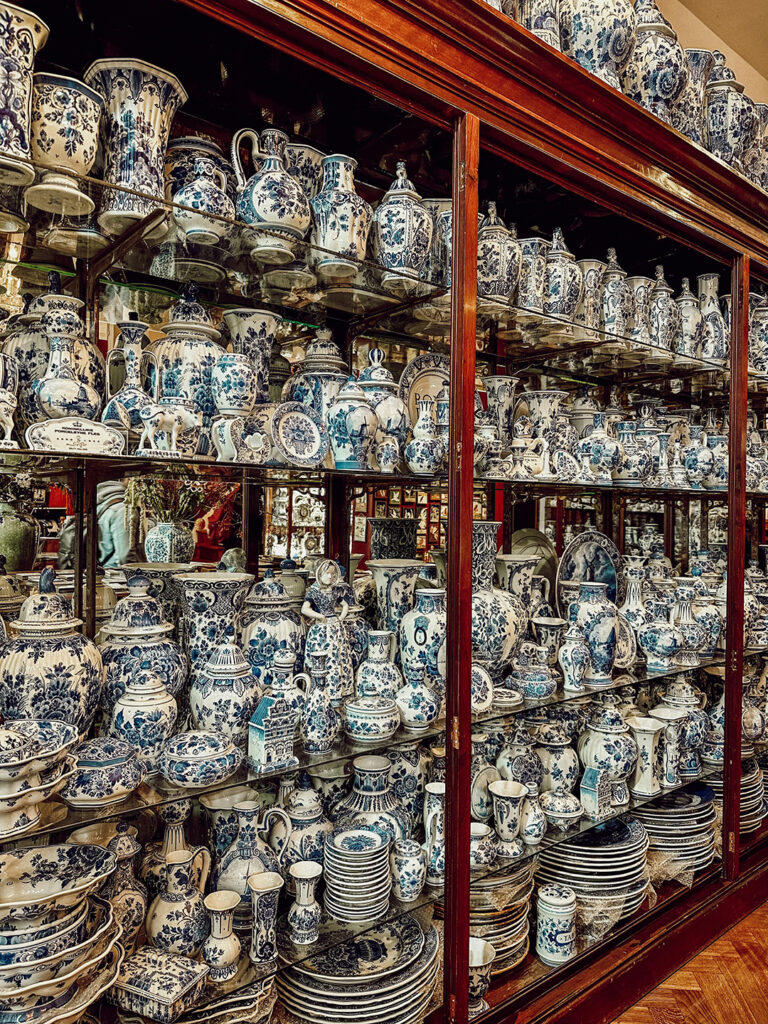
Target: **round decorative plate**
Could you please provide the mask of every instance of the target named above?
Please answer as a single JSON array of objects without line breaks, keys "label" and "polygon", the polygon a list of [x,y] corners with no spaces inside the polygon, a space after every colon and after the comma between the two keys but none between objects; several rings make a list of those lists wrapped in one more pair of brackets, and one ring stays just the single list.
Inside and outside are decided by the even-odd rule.
[{"label": "round decorative plate", "polygon": [[509,553],[520,558],[527,558],[538,557],[539,561],[534,570],[534,575],[542,575],[549,580],[550,592],[550,602],[554,601],[558,562],[555,547],[545,534],[534,528],[526,528],[515,531],[510,538]]},{"label": "round decorative plate", "polygon": [[559,599],[559,586],[562,581],[595,582],[608,584],[607,597],[618,606],[623,604],[626,594],[626,583],[623,558],[610,538],[598,531],[590,530],[577,535],[565,548],[557,571],[556,590]]},{"label": "round decorative plate", "polygon": [[[327,917],[322,925],[324,934],[349,932],[349,938],[310,956],[292,969],[302,975],[309,975],[322,981],[355,983],[373,978],[380,978],[406,968],[418,957],[424,947],[425,935],[415,918],[408,913],[401,917],[358,934],[354,934],[342,923]],[[289,943],[289,935],[284,935],[284,943]]]},{"label": "round decorative plate", "polygon": [[302,468],[312,468],[322,465],[328,452],[329,441],[326,429],[320,416],[312,407],[299,402],[287,402],[279,404],[272,417],[272,435],[274,444],[282,456],[290,463]]},{"label": "round decorative plate", "polygon": [[637,646],[635,632],[623,614],[618,613],[618,621],[617,640],[614,664],[615,669],[627,669],[633,665],[637,656]]},{"label": "round decorative plate", "polygon": [[[435,399],[440,391],[449,387],[450,369],[450,360],[447,355],[435,352],[426,352],[412,359],[402,372],[399,383],[399,396],[408,408],[412,423],[416,423],[418,416],[417,400],[421,397],[430,397]],[[481,411],[483,407],[479,394],[476,389],[475,394],[475,412]]]}]

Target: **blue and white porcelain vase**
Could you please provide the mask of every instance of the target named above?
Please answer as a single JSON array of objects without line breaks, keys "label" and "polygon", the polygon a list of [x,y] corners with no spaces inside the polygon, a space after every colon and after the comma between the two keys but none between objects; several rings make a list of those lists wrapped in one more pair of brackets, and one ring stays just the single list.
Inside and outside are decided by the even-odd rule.
[{"label": "blue and white porcelain vase", "polygon": [[407,296],[415,283],[407,280],[403,275],[419,276],[431,247],[434,226],[430,214],[420,203],[420,197],[407,177],[405,161],[397,161],[396,178],[373,215],[372,248],[376,262],[393,273],[383,275],[382,286],[395,294]]},{"label": "blue and white porcelain vase", "polygon": [[483,381],[488,399],[488,409],[496,424],[499,439],[507,444],[511,444],[514,439],[513,425],[515,404],[515,388],[519,382],[519,378],[503,375],[485,377]]},{"label": "blue and white porcelain vase", "polygon": [[373,218],[372,208],[355,190],[354,172],[358,164],[353,158],[339,154],[333,154],[324,158],[322,162],[323,178],[321,189],[311,202],[314,218],[312,242],[317,249],[312,256],[317,273],[326,278],[343,278],[354,277],[358,272],[360,263],[365,259],[367,242]]},{"label": "blue and white porcelain vase", "polygon": [[627,273],[618,265],[616,248],[608,248],[607,262],[602,281],[602,293],[600,323],[600,328],[609,334],[623,337],[628,334],[633,312],[633,293],[627,282]]},{"label": "blue and white porcelain vase", "polygon": [[248,724],[262,694],[250,667],[241,650],[233,641],[233,631],[230,627],[224,640],[214,648],[204,665],[191,684],[188,697],[191,715],[192,728],[216,733],[230,738],[235,745],[245,750],[248,740]]},{"label": "blue and white porcelain vase", "polygon": [[358,696],[365,697],[379,696],[393,699],[403,684],[403,678],[401,672],[391,660],[392,634],[389,630],[370,630],[367,656],[356,671],[356,692]]},{"label": "blue and white porcelain vase", "polygon": [[117,859],[116,869],[105,885],[102,894],[111,903],[115,919],[120,922],[121,930],[120,941],[129,957],[136,949],[140,934],[144,926],[148,905],[148,893],[146,887],[134,877],[133,861],[142,848],[136,837],[136,829],[124,820],[120,820],[116,826],[116,834],[107,845],[107,849],[114,854]]},{"label": "blue and white porcelain vase", "polygon": [[295,899],[288,911],[287,918],[291,940],[296,945],[310,945],[319,939],[319,926],[322,915],[322,909],[316,898],[316,887],[322,872],[322,866],[314,861],[299,861],[290,866],[289,875],[295,886]]},{"label": "blue and white porcelain vase", "polygon": [[698,359],[703,356],[704,334],[704,321],[699,307],[698,298],[691,292],[688,278],[683,278],[681,282],[681,293],[675,300],[680,312],[680,333],[678,338],[676,351],[680,355]]},{"label": "blue and white porcelain vase", "polygon": [[203,943],[202,956],[209,969],[208,980],[217,984],[233,978],[237,972],[241,951],[240,939],[233,933],[233,912],[239,901],[239,895],[231,890],[217,890],[205,897],[204,904],[210,915],[210,933]]},{"label": "blue and white porcelain vase", "polygon": [[277,328],[282,322],[282,318],[269,310],[242,308],[228,309],[223,315],[222,320],[228,331],[235,355],[246,357],[255,375],[253,404],[269,402],[269,374],[271,354]]},{"label": "blue and white porcelain vase", "polygon": [[147,533],[144,540],[145,556],[149,562],[188,564],[194,555],[195,544],[194,535],[191,528],[186,524],[176,521],[158,521]]},{"label": "blue and white porcelain vase", "polygon": [[[143,386],[147,375],[142,373],[142,369],[151,356],[145,358],[142,348],[142,340],[149,325],[138,320],[137,315],[132,312],[130,319],[116,324],[121,332],[117,347],[110,351],[107,358],[107,391],[106,402],[101,418],[102,422],[119,428],[123,427],[126,414],[130,422],[130,434],[137,441],[143,429],[143,423],[140,416],[141,411],[159,400],[159,374],[156,365],[148,390]],[[115,363],[122,363],[124,368],[124,382],[116,392],[112,391],[111,375],[109,371]]]},{"label": "blue and white porcelain vase", "polygon": [[88,86],[74,78],[39,72],[33,78],[31,133],[31,157],[35,163],[46,168],[39,181],[25,191],[26,202],[37,208],[61,213],[65,216],[80,216],[91,213],[95,207],[94,200],[77,186],[76,178],[89,174],[96,158],[100,118],[103,107],[103,98]]},{"label": "blue and white porcelain vase", "polygon": [[623,92],[668,124],[672,124],[672,112],[687,82],[688,67],[684,52],[671,25],[658,9],[656,0],[637,0],[635,7],[637,26],[636,41],[629,61],[624,68],[621,75]]},{"label": "blue and white porcelain vase", "polygon": [[611,783],[611,806],[622,806],[629,802],[629,793],[626,781],[634,768],[638,757],[638,749],[621,714],[617,709],[605,704],[596,704],[590,716],[586,730],[580,737],[577,744],[579,756],[584,767],[593,767],[606,773]]},{"label": "blue and white porcelain vase", "polygon": [[650,298],[650,328],[652,344],[671,353],[677,351],[682,327],[680,309],[672,297],[674,291],[667,283],[664,277],[663,267],[660,265],[655,268],[655,281]]},{"label": "blue and white porcelain vase", "polygon": [[250,415],[257,398],[258,393],[258,380],[256,368],[248,357],[241,353],[232,353],[224,352],[218,358],[212,370],[212,395],[217,412],[221,415],[229,417]]},{"label": "blue and white porcelain vase", "polygon": [[524,797],[520,811],[520,825],[519,834],[525,846],[534,846],[541,842],[547,830],[547,822],[540,804],[537,792],[529,789],[529,793]]},{"label": "blue and white porcelain vase", "polygon": [[725,361],[730,355],[730,336],[720,307],[718,295],[719,275],[715,273],[711,273],[697,276],[699,308],[703,321],[703,335],[702,358],[718,361]]},{"label": "blue and white porcelain vase", "polygon": [[202,893],[192,880],[192,862],[195,855],[190,851],[182,851],[169,854],[166,864],[166,874],[163,887],[150,906],[147,915],[146,927],[148,943],[165,952],[186,956],[195,956],[200,950],[209,933],[210,925]]},{"label": "blue and white porcelain vase", "polygon": [[501,523],[474,521],[473,526],[473,564],[472,629],[472,660],[486,668],[496,682],[511,663],[515,647],[526,626],[525,614],[512,594],[492,587],[496,559],[498,530]]},{"label": "blue and white porcelain vase", "polygon": [[614,482],[627,486],[641,486],[647,482],[652,470],[653,462],[652,454],[646,445],[637,440],[637,423],[633,420],[619,421],[616,425],[617,440],[621,448],[621,456],[617,467],[612,473]]},{"label": "blue and white porcelain vase", "polygon": [[683,462],[688,479],[689,486],[693,489],[701,489],[703,480],[711,473],[714,467],[714,455],[706,442],[706,436],[701,425],[691,424],[689,427],[690,441],[683,451]]},{"label": "blue and white porcelain vase", "polygon": [[393,793],[415,822],[421,821],[423,812],[425,789],[428,774],[429,758],[422,748],[418,739],[411,742],[398,744],[391,749],[388,755],[391,763],[389,777]]},{"label": "blue and white porcelain vase", "polygon": [[305,357],[297,372],[287,380],[282,396],[285,401],[299,401],[312,406],[324,423],[328,422],[329,411],[343,385],[347,382],[349,375],[346,363],[337,345],[333,341],[330,329],[319,329],[315,340],[307,345]]},{"label": "blue and white porcelain vase", "polygon": [[417,559],[390,558],[374,560],[370,558],[366,563],[367,568],[372,572],[376,590],[378,610],[378,629],[387,630],[398,637],[400,623],[404,615],[413,607],[415,588],[419,577],[424,567],[424,562]]},{"label": "blue and white porcelain vase", "polygon": [[444,884],[445,876],[446,847],[445,816],[446,785],[444,781],[430,781],[425,788],[424,814],[423,819],[425,840],[424,847],[427,857],[427,869],[426,884],[432,886]]},{"label": "blue and white porcelain vase", "polygon": [[[311,212],[308,199],[299,181],[284,168],[283,156],[288,137],[282,132],[275,129],[267,129],[262,132],[260,142],[255,132],[249,129],[241,129],[234,134],[231,146],[231,159],[237,182],[236,214],[248,226],[243,239],[252,246],[250,255],[260,263],[284,265],[294,260],[296,247],[306,234],[311,222]],[[245,138],[252,142],[252,163],[259,166],[250,177],[246,176],[240,152],[241,143]]]},{"label": "blue and white porcelain vase", "polygon": [[223,641],[229,628],[235,628],[235,636],[239,636],[241,611],[249,587],[255,578],[249,573],[230,573],[223,570],[207,573],[181,573],[174,577],[179,586],[182,600],[184,621],[184,645],[190,660],[190,681],[194,680],[205,664],[215,646]]},{"label": "blue and white porcelain vase", "polygon": [[216,245],[232,233],[235,214],[234,204],[226,192],[227,178],[223,171],[216,167],[213,160],[201,157],[196,161],[194,169],[195,177],[174,195],[173,218],[188,242],[203,245]]},{"label": "blue and white porcelain vase", "polygon": [[[188,95],[174,75],[143,61],[121,58],[100,59],[89,66],[84,77],[86,83],[104,98],[104,112],[101,128],[101,140],[105,166],[102,178],[120,189],[105,190],[98,214],[98,223],[109,234],[119,235],[158,208],[157,197],[163,196],[165,153],[172,122],[177,111],[186,101]],[[166,233],[167,225],[163,223],[148,236],[158,239]]]},{"label": "blue and white porcelain vase", "polygon": [[395,841],[390,854],[390,864],[392,876],[392,892],[395,898],[403,903],[412,902],[418,898],[425,885],[427,873],[427,856],[426,852],[419,843],[413,840],[400,839]]},{"label": "blue and white porcelain vase", "polygon": [[646,658],[648,669],[654,671],[667,671],[677,665],[677,656],[683,646],[683,637],[672,620],[672,607],[663,601],[651,601],[648,621],[637,629],[637,641]]},{"label": "blue and white porcelain vase", "polygon": [[418,522],[414,519],[405,519],[394,517],[370,517],[366,520],[370,528],[369,545],[370,559],[391,558],[406,558],[413,559],[416,554]]},{"label": "blue and white porcelain vase", "polygon": [[406,680],[410,680],[412,673],[420,676],[425,669],[427,685],[435,691],[441,700],[445,695],[446,683],[446,596],[445,589],[416,589],[414,608],[405,614],[400,624],[399,638],[402,670]]},{"label": "blue and white porcelain vase", "polygon": [[399,397],[398,388],[390,371],[384,364],[384,353],[379,347],[373,347],[368,353],[369,365],[359,375],[358,384],[372,408],[376,411],[379,421],[377,438],[379,443],[389,439],[394,440],[398,446],[398,455],[405,443],[410,423],[410,415],[406,403]]},{"label": "blue and white porcelain vase", "polygon": [[417,401],[419,413],[416,423],[413,425],[412,438],[405,447],[404,456],[410,470],[413,474],[433,475],[439,471],[445,457],[445,445],[435,423],[433,411],[434,400],[427,395]]},{"label": "blue and white porcelain vase", "polygon": [[584,285],[582,269],[566,246],[561,228],[556,228],[553,234],[552,244],[546,256],[546,273],[545,296],[543,307],[544,313],[562,320],[571,320],[574,316],[582,295]]},{"label": "blue and white porcelain vase", "polygon": [[617,90],[621,92],[621,72],[631,56],[635,41],[637,20],[631,0],[560,0],[560,40],[562,52]]},{"label": "blue and white porcelain vase", "polygon": [[584,638],[583,632],[576,620],[577,612],[577,606],[573,605],[570,610],[570,617],[567,629],[563,637],[558,653],[558,663],[563,675],[563,689],[567,692],[581,692],[585,691],[584,678],[590,660],[589,647]]},{"label": "blue and white porcelain vase", "polygon": [[685,55],[688,72],[686,84],[671,111],[672,125],[698,145],[704,146],[706,135],[705,108],[705,87],[715,63],[715,59],[711,50],[686,48]]},{"label": "blue and white porcelain vase", "polygon": [[[283,873],[293,865],[302,861],[312,861],[323,864],[326,838],[334,828],[325,813],[321,797],[314,789],[307,774],[302,772],[295,788],[289,794],[283,806],[290,824],[290,832],[285,830],[283,819],[276,819],[270,830],[269,842],[272,849],[280,856]],[[294,892],[294,884],[289,874],[286,880],[288,892]]]},{"label": "blue and white porcelain vase", "polygon": [[171,638],[173,627],[168,623],[164,623],[161,631],[138,628],[127,630],[113,630],[109,623],[104,627],[103,634],[105,638],[99,647],[104,667],[105,677],[100,706],[106,718],[110,717],[115,704],[125,691],[129,682],[135,677],[143,665],[159,677],[171,696],[178,700],[182,693],[188,672],[188,661],[177,642]]},{"label": "blue and white porcelain vase", "polygon": [[425,732],[440,716],[441,698],[427,683],[427,667],[419,663],[410,667],[406,673],[406,682],[396,694],[395,699],[403,729],[410,732],[417,733]]},{"label": "blue and white porcelain vase", "polygon": [[4,83],[2,106],[0,110],[0,182],[4,185],[26,185],[34,180],[35,172],[31,164],[32,157],[30,139],[33,87],[33,71],[36,54],[47,42],[49,27],[34,13],[4,2],[0,7],[0,57],[4,71]]},{"label": "blue and white porcelain vase", "polygon": [[300,734],[305,750],[311,753],[324,753],[330,751],[341,730],[342,725],[341,718],[332,701],[328,686],[328,658],[326,654],[314,653],[307,660],[310,681],[304,706],[301,713]]},{"label": "blue and white porcelain vase", "polygon": [[353,759],[353,783],[351,791],[332,807],[332,814],[340,824],[352,823],[371,825],[384,830],[395,840],[401,838],[410,838],[413,828],[413,822],[409,811],[404,808],[393,792],[389,776],[391,765],[387,757],[376,755],[365,755]]},{"label": "blue and white porcelain vase", "polygon": [[728,440],[727,435],[713,432],[706,435],[706,442],[714,457],[712,469],[704,479],[703,484],[706,489],[719,490],[727,490],[729,469],[728,464]]},{"label": "blue and white porcelain vase", "polygon": [[577,451],[581,456],[586,458],[597,483],[608,484],[612,483],[612,475],[618,469],[622,456],[622,448],[617,439],[610,434],[607,428],[606,412],[595,412],[593,416],[593,428],[577,445]]},{"label": "blue and white porcelain vase", "polygon": [[488,214],[481,222],[478,232],[478,307],[482,312],[486,307],[489,312],[506,307],[516,299],[522,266],[522,249],[514,228],[508,230],[503,221],[498,217],[496,203],[492,201],[488,205]]},{"label": "blue and white porcelain vase", "polygon": [[295,669],[300,672],[303,665],[306,628],[289,595],[271,570],[267,570],[262,581],[254,585],[246,599],[240,619],[240,643],[258,683],[263,687],[273,686],[276,681],[275,668],[277,655],[283,655],[294,658],[290,663],[290,673]]},{"label": "blue and white porcelain vase", "polygon": [[542,314],[546,288],[546,257],[551,244],[548,240],[537,237],[520,239],[522,258],[518,289],[517,305],[525,314]]},{"label": "blue and white porcelain vase", "polygon": [[164,172],[165,184],[165,196],[170,201],[183,188],[195,179],[197,162],[201,158],[210,160],[216,169],[221,172],[226,181],[225,190],[233,202],[236,196],[234,173],[231,163],[226,159],[220,146],[210,138],[196,135],[185,135],[174,137],[167,144]]},{"label": "blue and white porcelain vase", "polygon": [[580,588],[578,602],[577,623],[584,633],[585,641],[589,647],[590,661],[583,680],[593,686],[607,685],[611,683],[618,633],[618,613],[616,607],[607,595],[608,585],[604,583],[590,582],[582,582]]},{"label": "blue and white porcelain vase", "polygon": [[[517,0],[514,6],[516,20],[537,37],[555,49],[560,50],[559,16],[560,0]],[[507,3],[498,9],[507,9]]]},{"label": "blue and white porcelain vase", "polygon": [[104,669],[98,649],[91,639],[76,631],[83,621],[74,617],[70,600],[55,590],[55,570],[47,568],[40,573],[39,591],[27,597],[21,606],[18,618],[10,624],[16,635],[0,646],[0,712],[5,719],[35,718],[60,720],[74,725],[81,736],[86,735],[93,721],[101,695],[104,677]]},{"label": "blue and white porcelain vase", "polygon": [[744,94],[744,85],[737,81],[733,72],[725,63],[725,56],[718,50],[713,50],[715,62],[705,87],[706,120],[705,145],[710,152],[739,171],[744,171],[744,160],[755,139],[758,128],[758,117],[753,102]]},{"label": "blue and white porcelain vase", "polygon": [[131,745],[151,773],[159,770],[159,759],[166,741],[175,734],[178,712],[177,701],[168,691],[161,678],[143,664],[137,676],[129,681],[123,693],[114,703],[109,729],[110,735],[125,740]]},{"label": "blue and white porcelain vase", "polygon": [[354,377],[350,376],[345,384],[338,392],[328,410],[327,429],[336,469],[352,469],[364,471],[369,469],[379,423],[378,417],[375,411],[368,403],[363,392]]},{"label": "blue and white porcelain vase", "polygon": [[43,377],[33,386],[41,416],[45,418],[77,417],[85,419],[96,419],[102,403],[101,393],[91,384],[82,380],[75,367],[75,341],[83,335],[84,326],[77,311],[83,306],[82,301],[72,296],[59,295],[41,317],[41,327],[48,337],[50,354],[48,367]]}]

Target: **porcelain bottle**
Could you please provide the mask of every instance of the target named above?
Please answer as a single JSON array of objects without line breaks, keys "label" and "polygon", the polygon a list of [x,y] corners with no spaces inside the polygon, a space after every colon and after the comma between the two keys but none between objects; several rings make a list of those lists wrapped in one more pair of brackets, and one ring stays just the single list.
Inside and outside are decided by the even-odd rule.
[{"label": "porcelain bottle", "polygon": [[546,819],[539,802],[538,794],[534,791],[525,796],[522,803],[520,813],[520,824],[519,835],[526,846],[537,846],[543,838],[547,828]]},{"label": "porcelain bottle", "polygon": [[681,313],[679,308],[672,297],[673,290],[666,281],[663,267],[659,264],[655,269],[655,281],[651,294],[650,320],[651,336],[652,343],[658,348],[671,352],[677,351],[681,332]]},{"label": "porcelain bottle", "polygon": [[356,671],[356,691],[358,696],[379,696],[394,699],[397,692],[403,685],[403,678],[399,668],[391,662],[392,634],[389,630],[371,630],[369,634],[368,655]]},{"label": "porcelain bottle", "polygon": [[689,279],[685,276],[681,283],[681,293],[675,300],[681,314],[681,331],[678,339],[677,354],[697,359],[702,358],[704,345],[704,321],[697,298],[690,289]]},{"label": "porcelain bottle", "polygon": [[569,622],[558,652],[557,660],[563,675],[563,688],[565,692],[581,692],[585,691],[584,678],[589,662],[589,647],[584,638],[584,633],[576,621],[577,607],[571,606]]},{"label": "porcelain bottle", "polygon": [[328,672],[326,655],[317,653],[312,655],[307,693],[300,721],[300,734],[305,749],[312,753],[324,753],[331,749],[341,730],[341,717],[332,702],[327,683]]},{"label": "porcelain bottle", "polygon": [[633,309],[632,293],[626,281],[627,273],[618,265],[616,248],[608,248],[607,261],[602,282],[602,308],[599,327],[608,334],[623,337],[628,335]]},{"label": "porcelain bottle", "polygon": [[431,397],[427,396],[418,400],[418,417],[412,428],[412,438],[405,447],[404,456],[411,472],[417,474],[432,475],[439,471],[445,456],[445,447],[436,427],[433,410],[434,402]]}]

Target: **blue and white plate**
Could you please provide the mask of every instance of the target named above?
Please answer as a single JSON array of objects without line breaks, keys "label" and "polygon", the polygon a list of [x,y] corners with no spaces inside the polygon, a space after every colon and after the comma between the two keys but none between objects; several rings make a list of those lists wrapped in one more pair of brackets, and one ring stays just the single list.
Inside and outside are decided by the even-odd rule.
[{"label": "blue and white plate", "polygon": [[312,407],[300,402],[285,402],[278,406],[272,418],[272,435],[274,444],[282,456],[290,463],[301,468],[313,468],[322,465],[328,452],[329,442],[327,431],[321,417]]},{"label": "blue and white plate", "polygon": [[604,583],[608,585],[607,597],[618,606],[623,604],[626,594],[626,582],[623,557],[610,539],[599,531],[589,530],[581,533],[572,540],[565,549],[561,558],[557,574],[557,592],[559,601],[560,583],[567,581]]}]

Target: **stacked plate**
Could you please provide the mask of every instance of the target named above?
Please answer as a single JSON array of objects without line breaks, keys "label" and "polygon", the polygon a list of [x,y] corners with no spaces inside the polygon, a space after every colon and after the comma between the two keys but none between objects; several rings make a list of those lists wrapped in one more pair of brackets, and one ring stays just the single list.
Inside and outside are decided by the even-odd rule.
[{"label": "stacked plate", "polygon": [[[47,799],[59,791],[74,773],[74,765],[68,751],[77,743],[77,731],[74,726],[61,721],[33,720],[8,721],[0,730],[0,841],[25,834],[39,824]],[[53,822],[47,819],[42,823],[49,824]]]},{"label": "stacked plate", "polygon": [[[750,758],[743,761],[742,765],[740,811],[740,832],[745,835],[756,831],[768,813],[765,802],[765,792],[763,771],[755,758]],[[723,797],[723,777],[712,777],[706,781],[714,792],[715,799],[722,807]]]},{"label": "stacked plate", "polygon": [[[345,1024],[415,1024],[422,1019],[434,991],[439,967],[439,945],[437,931],[433,926],[425,934],[415,917],[406,913],[396,920],[374,927],[314,954],[298,963],[283,969],[277,975],[278,990],[289,1024]],[[295,949],[290,942],[290,930],[283,918],[278,927],[278,940],[282,959],[295,959]]]},{"label": "stacked plate", "polygon": [[529,945],[528,941],[530,901],[536,864],[535,858],[530,858],[521,865],[510,862],[499,871],[471,883],[470,910],[470,934],[485,939],[493,945],[496,953],[491,973],[498,974],[519,965],[527,954]]},{"label": "stacked plate", "polygon": [[325,885],[324,906],[327,914],[343,922],[363,922],[374,921],[385,914],[388,908],[391,885],[389,858],[390,836],[373,826],[359,825],[339,827],[326,837],[324,856]]},{"label": "stacked plate", "polygon": [[603,910],[611,919],[622,920],[636,911],[645,897],[649,878],[646,857],[649,841],[645,828],[634,818],[617,818],[597,825],[589,831],[571,840],[543,850],[540,854],[540,866],[537,876],[537,884],[560,883],[571,887],[584,907],[594,911]]},{"label": "stacked plate", "polygon": [[696,782],[678,791],[664,795],[634,812],[636,817],[647,831],[650,841],[650,850],[674,855],[673,859],[682,871],[700,871],[711,864],[715,854],[715,825],[716,813],[713,790],[707,784]]}]

